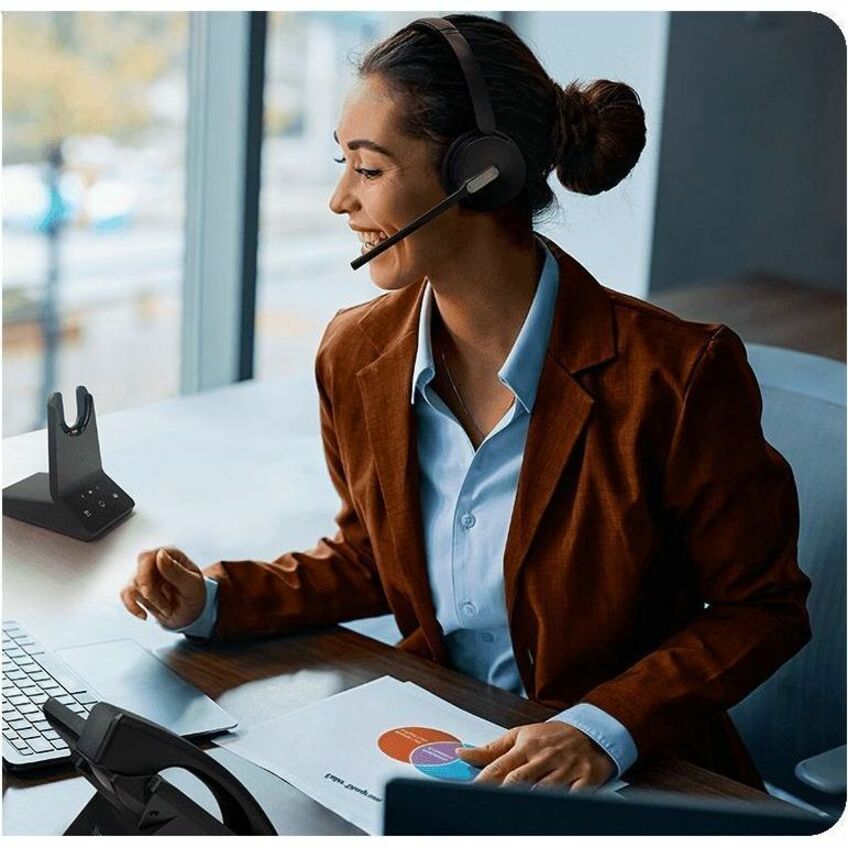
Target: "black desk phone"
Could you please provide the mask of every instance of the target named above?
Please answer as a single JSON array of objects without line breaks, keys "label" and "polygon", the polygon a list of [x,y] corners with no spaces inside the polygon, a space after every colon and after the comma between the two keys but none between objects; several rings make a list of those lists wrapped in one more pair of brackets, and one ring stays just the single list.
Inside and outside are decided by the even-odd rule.
[{"label": "black desk phone", "polygon": [[76,394],[78,416],[71,427],[65,421],[61,393],[55,393],[48,399],[48,451],[49,473],[37,473],[3,489],[3,514],[88,542],[101,536],[130,514],[134,506],[132,498],[103,472],[93,397],[84,386],[77,386]]},{"label": "black desk phone", "polygon": [[[262,809],[245,787],[231,773],[193,744],[150,721],[105,702],[96,703],[85,720],[53,697],[45,702],[43,709],[47,721],[69,746],[73,765],[98,791],[66,831],[64,835],[276,835],[275,829]],[[216,800],[221,814],[220,821],[159,775],[159,771],[175,767],[186,769],[205,784]]]}]

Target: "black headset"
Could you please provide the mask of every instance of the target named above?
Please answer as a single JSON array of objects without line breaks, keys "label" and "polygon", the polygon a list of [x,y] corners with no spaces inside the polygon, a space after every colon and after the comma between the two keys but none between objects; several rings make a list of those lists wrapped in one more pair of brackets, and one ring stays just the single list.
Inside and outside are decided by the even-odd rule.
[{"label": "black headset", "polygon": [[476,129],[463,133],[451,143],[442,162],[441,177],[449,196],[398,232],[352,262],[354,271],[458,202],[478,211],[492,211],[506,205],[518,196],[525,184],[526,166],[523,154],[512,138],[497,129],[485,79],[467,41],[451,22],[443,18],[421,18],[410,23],[407,28],[433,32],[444,39],[456,56],[472,102]]},{"label": "black headset", "polygon": [[491,211],[507,204],[519,194],[525,183],[526,167],[523,155],[514,140],[497,129],[487,87],[480,66],[476,60],[466,39],[452,23],[442,18],[423,18],[410,23],[409,28],[433,31],[444,39],[457,57],[471,99],[477,129],[466,132],[454,140],[445,154],[442,166],[442,180],[450,194],[489,166],[494,164],[500,173],[496,180],[475,194],[463,199],[462,203],[481,211]]}]

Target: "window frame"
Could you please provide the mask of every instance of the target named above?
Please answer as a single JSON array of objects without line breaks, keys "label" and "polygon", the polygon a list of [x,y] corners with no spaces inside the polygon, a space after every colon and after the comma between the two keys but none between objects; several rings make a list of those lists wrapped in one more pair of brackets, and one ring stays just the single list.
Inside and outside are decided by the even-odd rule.
[{"label": "window frame", "polygon": [[255,327],[257,259],[267,12],[190,12],[186,170],[186,206],[181,345],[181,393],[190,394],[253,377]]}]

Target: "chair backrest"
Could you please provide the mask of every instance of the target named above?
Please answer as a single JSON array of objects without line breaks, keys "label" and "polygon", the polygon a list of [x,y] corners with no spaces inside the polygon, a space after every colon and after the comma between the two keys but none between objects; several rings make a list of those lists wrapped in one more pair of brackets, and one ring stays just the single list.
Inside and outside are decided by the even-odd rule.
[{"label": "chair backrest", "polygon": [[813,638],[801,651],[730,712],[765,780],[802,798],[812,799],[810,790],[793,775],[798,761],[845,743],[846,701],[846,590],[846,366],[842,362],[765,345],[748,344],[748,360],[760,384],[763,400],[762,426],[766,440],[787,460],[793,471],[798,492],[800,516],[798,563],[813,583],[808,602]]}]

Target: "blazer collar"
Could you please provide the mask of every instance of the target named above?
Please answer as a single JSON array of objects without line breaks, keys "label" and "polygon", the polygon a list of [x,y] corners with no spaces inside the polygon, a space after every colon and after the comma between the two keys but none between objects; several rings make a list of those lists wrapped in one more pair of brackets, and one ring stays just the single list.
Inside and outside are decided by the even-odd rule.
[{"label": "blazer collar", "polygon": [[[504,578],[507,609],[511,622],[521,570],[538,525],[586,425],[594,399],[572,375],[613,358],[616,352],[612,305],[604,288],[577,261],[541,235],[559,265],[559,286],[549,342],[530,423],[504,555]],[[376,358],[357,372],[370,446],[386,505],[388,522],[400,569],[406,581],[424,635],[437,661],[450,661],[435,614],[426,566],[419,494],[420,483],[413,407],[408,400],[418,341],[418,327],[425,279],[398,292],[378,298],[358,322],[360,327],[375,349]],[[525,687],[530,694],[533,681],[525,681]]]},{"label": "blazer collar", "polygon": [[[585,268],[550,239],[537,233],[538,237],[548,246],[559,265],[559,289],[547,352],[572,374],[605,361],[615,355],[616,351],[611,302],[605,290]],[[422,279],[398,292],[380,296],[358,322],[362,331],[371,342],[378,353],[382,353],[411,333],[416,335],[416,351],[418,326],[426,279]]]}]

